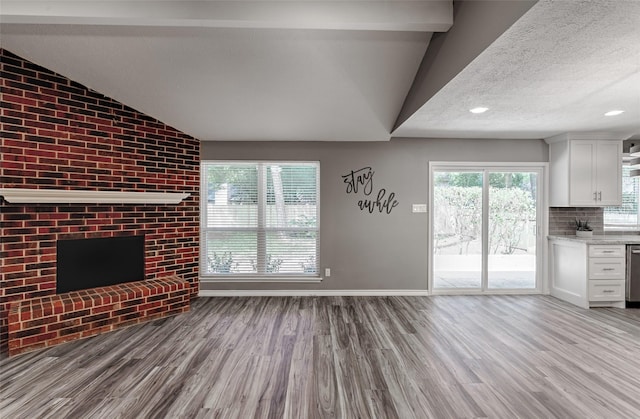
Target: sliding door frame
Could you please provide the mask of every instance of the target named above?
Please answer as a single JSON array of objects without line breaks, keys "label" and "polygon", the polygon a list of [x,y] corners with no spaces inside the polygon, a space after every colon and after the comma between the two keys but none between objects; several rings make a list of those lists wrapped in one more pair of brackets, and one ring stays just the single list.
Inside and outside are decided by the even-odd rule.
[{"label": "sliding door frame", "polygon": [[[548,251],[547,247],[548,223],[548,163],[542,162],[456,162],[432,161],[429,164],[428,217],[428,291],[430,295],[479,294],[535,294],[548,293],[547,267]],[[483,179],[487,178],[487,172],[524,172],[528,171],[539,172],[538,189],[538,199],[536,210],[538,222],[536,244],[536,287],[532,289],[482,289],[488,284],[486,276],[487,275],[488,241],[486,237],[488,233],[488,214],[484,213],[488,208],[489,194],[485,190],[483,181],[483,216],[482,231],[482,280],[480,289],[446,289],[438,290],[434,289],[434,206],[434,175],[435,171],[450,171],[483,172]]]}]

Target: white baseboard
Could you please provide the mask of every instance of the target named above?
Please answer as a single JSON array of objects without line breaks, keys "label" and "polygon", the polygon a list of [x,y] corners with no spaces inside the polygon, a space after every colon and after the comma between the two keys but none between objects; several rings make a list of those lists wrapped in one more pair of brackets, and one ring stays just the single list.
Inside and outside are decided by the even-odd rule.
[{"label": "white baseboard", "polygon": [[430,294],[425,290],[199,290],[199,297],[220,297],[243,296],[335,296],[427,296]]}]

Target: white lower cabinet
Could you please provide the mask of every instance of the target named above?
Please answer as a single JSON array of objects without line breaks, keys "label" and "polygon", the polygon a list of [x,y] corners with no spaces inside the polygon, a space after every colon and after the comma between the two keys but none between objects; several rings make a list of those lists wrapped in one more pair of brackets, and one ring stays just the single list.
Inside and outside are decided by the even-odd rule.
[{"label": "white lower cabinet", "polygon": [[625,245],[590,245],[584,242],[558,239],[551,239],[550,244],[550,291],[553,296],[585,308],[594,307],[625,307]]},{"label": "white lower cabinet", "polygon": [[625,300],[625,245],[589,245],[588,259],[589,279],[588,294],[589,306],[606,306],[610,305],[614,306],[622,304],[624,308]]},{"label": "white lower cabinet", "polygon": [[625,276],[625,258],[600,258],[589,256],[588,269],[589,267],[589,280],[613,280],[620,279],[624,280]]},{"label": "white lower cabinet", "polygon": [[613,301],[624,301],[625,295],[625,280],[589,280],[588,296],[589,302],[600,302],[604,301],[608,302]]}]

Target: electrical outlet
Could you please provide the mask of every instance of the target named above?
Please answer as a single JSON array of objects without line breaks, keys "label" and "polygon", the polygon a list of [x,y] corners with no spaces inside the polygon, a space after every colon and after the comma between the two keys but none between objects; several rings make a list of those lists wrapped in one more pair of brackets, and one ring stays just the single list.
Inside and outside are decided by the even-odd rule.
[{"label": "electrical outlet", "polygon": [[324,276],[326,277],[330,277],[331,276],[331,272],[330,268],[325,268]]}]

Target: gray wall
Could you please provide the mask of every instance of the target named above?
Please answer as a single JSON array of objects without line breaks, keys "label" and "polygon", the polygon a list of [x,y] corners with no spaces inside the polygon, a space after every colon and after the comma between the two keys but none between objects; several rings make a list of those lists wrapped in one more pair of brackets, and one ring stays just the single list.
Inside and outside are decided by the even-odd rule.
[{"label": "gray wall", "polygon": [[[377,290],[384,289],[407,290],[427,290],[428,217],[426,213],[412,214],[411,205],[415,203],[427,203],[428,187],[428,161],[521,162],[548,162],[548,146],[541,140],[458,140],[394,139],[389,142],[203,142],[201,148],[201,160],[279,160],[320,161],[321,181],[321,234],[320,262],[321,268],[331,267],[331,276],[320,283],[309,284],[291,283],[201,283],[201,290],[230,289],[239,290],[276,289],[299,290]],[[376,212],[371,214],[358,208],[358,200],[363,198],[362,193],[348,195],[341,176],[366,166],[374,168],[374,191],[370,196],[373,200],[380,187],[394,193],[399,204],[390,214]]]},{"label": "gray wall", "polygon": [[395,128],[399,126],[411,116],[460,72],[529,10],[538,0],[503,1],[483,0],[455,0],[454,5],[454,25],[446,32],[434,33],[396,123]]}]

